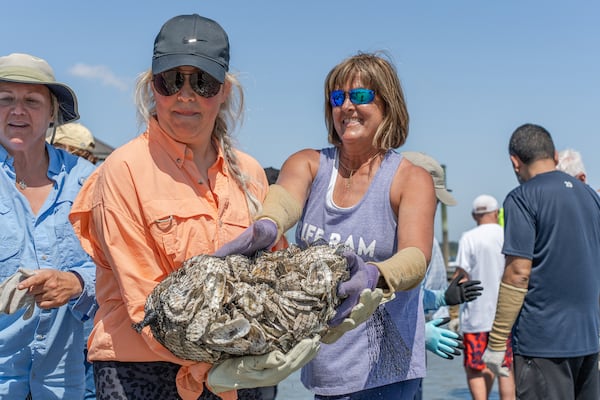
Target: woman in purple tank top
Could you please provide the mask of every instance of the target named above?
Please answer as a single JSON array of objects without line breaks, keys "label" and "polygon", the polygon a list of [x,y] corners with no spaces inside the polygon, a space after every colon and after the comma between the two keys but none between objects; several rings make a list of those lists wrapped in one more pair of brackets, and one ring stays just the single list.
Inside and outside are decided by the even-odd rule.
[{"label": "woman in purple tank top", "polygon": [[431,255],[436,197],[432,177],[426,170],[411,163],[394,150],[404,144],[408,134],[408,114],[400,82],[394,66],[381,54],[360,53],[343,61],[332,69],[325,80],[324,102],[328,139],[332,146],[325,149],[304,149],[290,156],[283,165],[277,183],[271,186],[257,221],[242,235],[225,246],[219,254],[243,253],[247,254],[270,245],[291,227],[297,225],[296,242],[302,246],[324,240],[332,245],[345,245],[351,279],[338,285],[338,295],[344,299],[329,324],[330,328],[322,338],[317,354],[292,359],[286,354],[286,365],[302,366],[302,383],[315,394],[315,399],[413,399],[425,372],[424,316],[419,288]]},{"label": "woman in purple tank top", "polygon": [[394,299],[378,307],[365,323],[331,339],[326,336],[317,356],[302,369],[302,380],[305,386],[315,394],[315,399],[413,399],[425,372],[424,321],[419,287],[431,255],[436,198],[432,179],[428,172],[404,159],[393,150],[404,144],[408,134],[408,114],[400,82],[393,64],[381,55],[360,53],[343,61],[332,69],[325,80],[325,119],[332,148],[321,150],[306,149],[292,155],[283,165],[278,182],[304,207],[295,238],[300,244],[309,243],[322,238],[332,244],[342,243],[352,248],[367,270],[375,269],[377,284],[388,298],[395,294]]}]

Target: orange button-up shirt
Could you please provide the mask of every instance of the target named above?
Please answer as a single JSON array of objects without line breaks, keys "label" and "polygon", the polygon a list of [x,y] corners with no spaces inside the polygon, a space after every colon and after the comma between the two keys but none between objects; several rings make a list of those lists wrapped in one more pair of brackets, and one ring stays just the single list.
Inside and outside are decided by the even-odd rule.
[{"label": "orange button-up shirt", "polygon": [[[180,395],[184,393],[183,381],[193,376],[197,384],[194,388],[201,392],[202,384],[211,365],[178,358],[154,339],[148,326],[139,334],[132,328],[132,324],[143,320],[146,299],[156,285],[170,273],[180,268],[183,261],[197,254],[210,254],[222,245],[238,236],[252,221],[243,192],[230,175],[220,148],[217,160],[208,171],[209,182],[201,182],[201,176],[192,160],[191,150],[184,144],[174,141],[159,126],[156,120],[152,119],[146,132],[114,151],[86,182],[72,208],[70,218],[84,248],[97,263],[96,294],[99,307],[95,317],[95,324],[89,339],[89,360],[136,362],[166,361],[190,367],[181,369],[177,379]],[[236,150],[240,168],[248,176],[247,183],[250,190],[262,203],[268,190],[268,184],[264,170],[254,158]]]}]

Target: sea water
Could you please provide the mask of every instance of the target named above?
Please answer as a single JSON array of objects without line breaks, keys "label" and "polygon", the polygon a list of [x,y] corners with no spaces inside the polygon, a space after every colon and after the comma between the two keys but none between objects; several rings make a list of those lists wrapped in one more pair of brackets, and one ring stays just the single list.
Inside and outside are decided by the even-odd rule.
[{"label": "sea water", "polygon": [[[454,358],[453,360],[447,360],[428,352],[427,355],[427,376],[424,380],[423,385],[423,400],[469,400],[471,399],[462,362],[462,356]],[[300,371],[296,371],[285,380],[279,384],[278,391],[277,400],[313,400],[313,395],[300,383]],[[498,400],[497,378],[489,398],[491,400]]]}]

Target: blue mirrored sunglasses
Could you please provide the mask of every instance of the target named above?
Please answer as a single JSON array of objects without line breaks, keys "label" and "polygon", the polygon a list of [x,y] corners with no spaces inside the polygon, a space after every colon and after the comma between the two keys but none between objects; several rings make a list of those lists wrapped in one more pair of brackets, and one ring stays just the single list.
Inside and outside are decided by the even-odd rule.
[{"label": "blue mirrored sunglasses", "polygon": [[347,92],[340,90],[335,90],[331,92],[329,97],[330,103],[333,107],[337,107],[341,106],[344,102],[346,98],[346,93],[347,93],[351,102],[356,105],[368,104],[374,101],[375,95],[375,91],[369,89],[363,88],[355,88]]}]

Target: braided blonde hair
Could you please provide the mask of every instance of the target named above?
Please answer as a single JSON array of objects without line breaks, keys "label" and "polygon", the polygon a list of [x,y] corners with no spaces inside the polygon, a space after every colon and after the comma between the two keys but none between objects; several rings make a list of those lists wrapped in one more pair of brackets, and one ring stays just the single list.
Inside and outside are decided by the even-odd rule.
[{"label": "braided blonde hair", "polygon": [[[243,119],[244,94],[241,85],[236,77],[232,73],[227,73],[225,79],[231,86],[232,90],[226,101],[222,105],[216,119],[212,135],[218,142],[223,151],[225,162],[234,179],[245,195],[251,219],[257,214],[261,207],[260,201],[250,192],[248,184],[250,177],[241,170],[230,133]],[[135,92],[135,103],[137,107],[137,118],[140,126],[148,125],[150,118],[156,117],[156,104],[152,88],[152,73],[150,68],[138,76]]]}]

